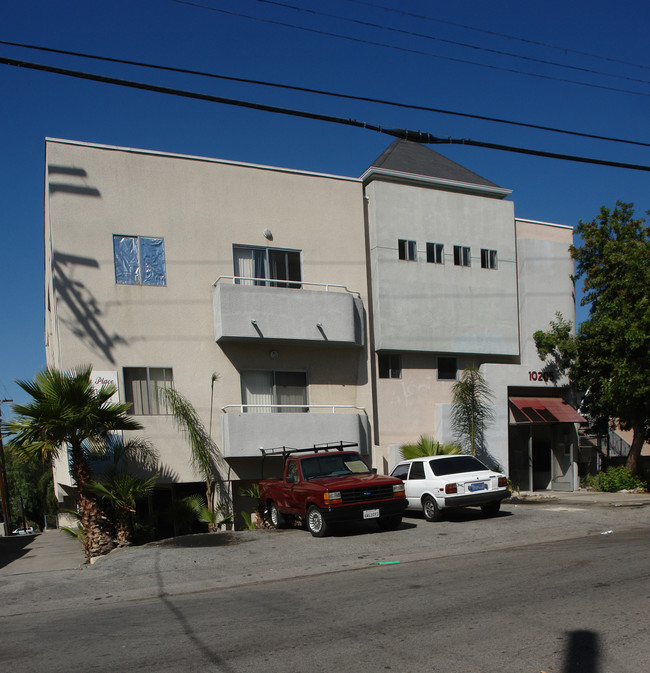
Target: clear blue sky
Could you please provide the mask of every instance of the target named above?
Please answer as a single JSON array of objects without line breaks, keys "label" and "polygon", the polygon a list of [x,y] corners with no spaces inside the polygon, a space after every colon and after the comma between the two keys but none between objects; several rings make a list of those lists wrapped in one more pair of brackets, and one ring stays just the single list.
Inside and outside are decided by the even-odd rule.
[{"label": "clear blue sky", "polygon": [[[649,4],[636,1],[581,0],[534,3],[506,0],[442,3],[420,0],[291,0],[281,1],[149,0],[110,2],[25,0],[0,3],[0,40],[139,61],[456,111],[650,143]],[[44,138],[53,137],[206,156],[358,177],[388,145],[392,138],[366,130],[121,88],[0,64],[0,231],[2,306],[0,322],[0,397],[26,400],[13,379],[30,379],[45,364],[43,338],[43,222]],[[92,61],[0,44],[0,56],[154,84],[321,113],[380,125],[427,131],[441,137],[457,137],[646,165],[650,164],[649,148],[570,136],[440,114]],[[635,202],[638,216],[649,208],[650,173],[546,159],[463,146],[439,145],[433,148],[499,185],[512,189],[516,216],[571,225],[596,216],[601,205],[613,206],[616,200]]]}]

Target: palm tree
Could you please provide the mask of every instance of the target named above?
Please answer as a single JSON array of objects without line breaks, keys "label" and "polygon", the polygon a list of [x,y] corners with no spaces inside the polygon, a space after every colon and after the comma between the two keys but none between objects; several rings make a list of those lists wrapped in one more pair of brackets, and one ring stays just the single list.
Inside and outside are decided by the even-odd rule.
[{"label": "palm tree", "polygon": [[116,471],[111,473],[103,481],[91,480],[87,485],[87,489],[111,505],[115,516],[116,541],[119,546],[130,545],[132,540],[137,501],[147,497],[153,491],[158,475],[156,474],[146,480],[128,473]]},{"label": "palm tree", "polygon": [[463,373],[460,380],[452,386],[452,402],[451,421],[459,440],[471,455],[475,456],[477,452],[486,453],[485,440],[485,429],[494,419],[491,402],[492,398],[492,393],[483,376],[477,368],[468,368]]},{"label": "palm tree", "polygon": [[[190,461],[192,468],[199,474],[205,482],[206,492],[206,508],[214,514],[224,508],[216,505],[216,491],[219,486],[222,500],[228,501],[228,494],[221,475],[220,466],[224,461],[216,445],[205,428],[191,402],[174,388],[160,389],[161,395],[171,411],[175,421],[187,437],[190,447],[191,454]],[[218,529],[215,517],[209,517],[215,520],[208,521],[208,528],[212,533]]]},{"label": "palm tree", "polygon": [[451,443],[441,443],[426,435],[421,435],[416,443],[406,444],[402,445],[400,449],[403,459],[408,459],[431,456],[444,455],[451,455],[460,453],[460,445]]},{"label": "palm tree", "polygon": [[110,402],[117,389],[113,386],[103,386],[98,390],[94,388],[91,378],[93,368],[89,365],[68,371],[47,368],[38,373],[32,381],[16,381],[18,385],[33,398],[30,403],[13,405],[15,419],[6,424],[12,436],[10,447],[21,460],[39,459],[45,461],[57,456],[67,444],[72,476],[76,485],[81,524],[85,533],[85,549],[88,560],[109,552],[114,546],[111,521],[104,513],[97,496],[87,488],[91,473],[85,449],[89,441],[107,437],[111,431],[140,429],[141,425],[127,414],[130,405]]}]

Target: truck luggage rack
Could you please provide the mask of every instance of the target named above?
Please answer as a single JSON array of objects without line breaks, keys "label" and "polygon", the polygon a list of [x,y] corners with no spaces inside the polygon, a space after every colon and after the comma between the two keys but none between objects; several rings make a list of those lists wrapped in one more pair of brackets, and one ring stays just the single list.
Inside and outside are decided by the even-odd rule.
[{"label": "truck luggage rack", "polygon": [[305,448],[294,448],[285,446],[267,449],[260,448],[263,458],[270,456],[282,456],[285,460],[290,455],[297,453],[314,453],[332,451],[342,451],[345,449],[358,447],[358,442],[353,442],[339,441],[319,444],[315,444],[311,447]]}]

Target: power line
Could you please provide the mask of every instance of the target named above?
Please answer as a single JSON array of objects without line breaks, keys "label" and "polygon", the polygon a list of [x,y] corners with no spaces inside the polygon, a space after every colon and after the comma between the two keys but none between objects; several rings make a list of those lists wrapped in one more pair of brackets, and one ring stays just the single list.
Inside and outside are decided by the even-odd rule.
[{"label": "power line", "polygon": [[28,49],[77,57],[100,61],[140,67],[163,71],[174,72],[243,83],[303,92],[350,100],[373,103],[402,108],[443,114],[486,121],[587,138],[641,146],[650,147],[650,143],[562,129],[547,126],[449,110],[427,106],[403,103],[388,100],[329,91],[265,81],[224,75],[202,71],[129,60],[59,49],[0,40],[0,44]]},{"label": "power line", "polygon": [[608,73],[587,68],[523,55],[464,42],[457,41],[417,32],[407,30],[381,24],[314,10],[274,0],[255,0],[260,3],[296,10],[317,16],[336,19],[359,25],[396,33],[411,37],[415,37],[474,50],[546,65],[598,75],[610,77],[650,85],[650,81],[617,74]]},{"label": "power line", "polygon": [[524,43],[556,50],[566,53],[571,53],[614,63],[626,65],[644,69],[650,69],[650,66],[645,65],[589,52],[582,51],[571,48],[559,46],[522,37],[490,30],[439,18],[409,12],[402,9],[397,9],[365,0],[346,0],[349,2],[372,7],[374,9],[378,9],[422,20],[450,25],[477,32],[490,35],[518,41]]},{"label": "power line", "polygon": [[590,83],[537,73],[528,72],[506,67],[500,66],[449,56],[444,56],[427,51],[414,49],[361,38],[353,37],[329,31],[301,26],[285,22],[264,18],[213,7],[188,0],[170,0],[176,3],[204,9],[223,14],[284,27],[329,37],[333,37],[361,44],[380,47],[417,55],[430,57],[453,62],[472,65],[493,70],[508,72],[521,75],[615,92],[644,96],[650,96],[650,94],[632,90]]},{"label": "power line", "polygon": [[635,170],[650,171],[650,166],[641,165],[563,154],[476,141],[469,139],[441,138],[429,133],[404,129],[387,128],[380,125],[316,113],[221,97],[183,90],[76,71],[40,64],[0,57],[0,63],[18,67],[131,88],[251,109],[345,125],[374,131],[398,138],[426,144],[459,144],[550,158]]}]

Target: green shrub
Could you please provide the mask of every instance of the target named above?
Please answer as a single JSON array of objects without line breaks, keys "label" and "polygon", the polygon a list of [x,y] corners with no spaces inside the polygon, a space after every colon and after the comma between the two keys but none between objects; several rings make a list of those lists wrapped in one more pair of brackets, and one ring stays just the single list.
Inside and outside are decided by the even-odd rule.
[{"label": "green shrub", "polygon": [[648,485],[624,466],[610,467],[605,471],[594,475],[587,476],[583,482],[585,486],[601,491],[608,492],[616,492],[622,490],[632,490],[641,489],[645,491],[648,489]]}]

